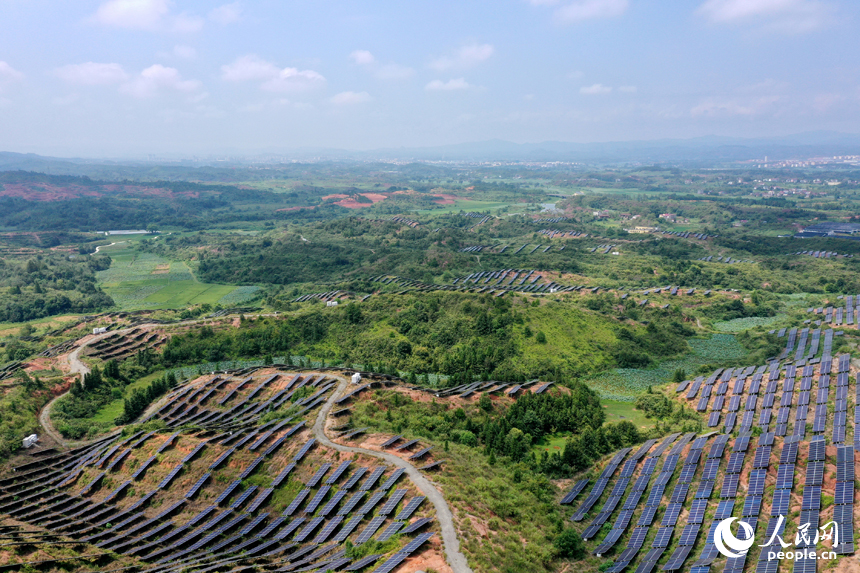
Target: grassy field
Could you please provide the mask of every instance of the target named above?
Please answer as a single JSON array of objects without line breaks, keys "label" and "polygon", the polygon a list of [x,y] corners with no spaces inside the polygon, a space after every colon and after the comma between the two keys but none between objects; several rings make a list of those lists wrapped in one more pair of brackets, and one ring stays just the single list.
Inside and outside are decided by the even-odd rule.
[{"label": "grassy field", "polygon": [[482,211],[495,210],[507,207],[516,208],[523,208],[529,204],[521,203],[497,202],[469,200],[459,200],[442,208],[415,210],[417,214],[440,214],[476,211]]},{"label": "grassy field", "polygon": [[133,390],[143,388],[164,374],[162,371],[158,371],[137,380],[126,387],[124,393],[124,398],[115,400],[107,404],[101,408],[91,420],[95,423],[113,423],[114,419],[122,413],[124,405],[124,399],[131,395]]},{"label": "grassy field", "polygon": [[119,307],[125,310],[138,309],[174,309],[200,304],[238,304],[251,297],[256,287],[239,287],[201,283],[197,280],[192,271],[184,262],[171,261],[150,253],[140,253],[133,248],[133,242],[128,242],[101,249],[113,259],[111,268],[97,274],[101,286],[114,300]]},{"label": "grassy field", "polygon": [[654,427],[654,422],[646,417],[643,412],[635,409],[633,403],[611,400],[601,400],[601,404],[605,410],[607,422],[612,423],[624,420],[630,421],[640,429],[648,429]]},{"label": "grassy field", "polygon": [[585,381],[587,385],[598,392],[604,400],[611,400],[631,403],[650,386],[655,388],[665,386],[671,381],[673,373],[678,369],[683,369],[691,376],[699,366],[707,364],[715,367],[729,364],[746,356],[747,351],[732,334],[714,334],[708,339],[691,339],[687,341],[693,351],[677,359],[663,361],[655,367],[645,369],[617,368],[603,372]]}]

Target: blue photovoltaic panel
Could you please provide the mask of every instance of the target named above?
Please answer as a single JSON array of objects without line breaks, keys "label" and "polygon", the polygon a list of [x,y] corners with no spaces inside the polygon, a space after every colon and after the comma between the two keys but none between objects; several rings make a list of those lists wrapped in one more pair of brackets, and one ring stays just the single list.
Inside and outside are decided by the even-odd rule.
[{"label": "blue photovoltaic panel", "polygon": [[672,536],[674,532],[674,527],[660,527],[657,531],[654,541],[652,543],[652,547],[657,548],[663,548],[667,547]]},{"label": "blue photovoltaic panel", "polygon": [[298,493],[289,505],[285,510],[282,515],[289,517],[295,513],[300,505],[309,495],[312,490],[305,488]]},{"label": "blue photovoltaic panel", "polygon": [[760,509],[762,501],[762,496],[748,496],[744,499],[744,503],[742,515],[744,517],[753,517],[758,516]]},{"label": "blue photovoltaic panel", "polygon": [[394,519],[399,520],[408,520],[426,498],[423,496],[418,496],[409,500],[402,510],[396,515]]},{"label": "blue photovoltaic panel", "polygon": [[787,517],[790,501],[791,491],[787,489],[774,490],[771,508],[771,516],[776,516],[783,515]]},{"label": "blue photovoltaic panel", "polygon": [[688,523],[696,523],[700,524],[703,522],[708,503],[708,499],[694,499],[691,506],[688,517]]},{"label": "blue photovoltaic panel", "polygon": [[342,522],[344,518],[343,516],[335,516],[333,519],[329,520],[323,528],[312,541],[315,543],[323,543],[328,540],[337,528]]},{"label": "blue photovoltaic panel", "polygon": [[742,470],[745,458],[745,451],[735,451],[730,455],[726,470],[727,473],[738,473]]},{"label": "blue photovoltaic panel", "polygon": [[665,527],[668,526],[674,526],[677,522],[678,518],[683,507],[683,503],[669,503],[666,508],[665,512],[661,521],[661,525]]},{"label": "blue photovoltaic panel", "polygon": [[767,473],[766,469],[756,469],[751,471],[749,477],[747,494],[750,495],[760,496],[764,494],[765,484]]},{"label": "blue photovoltaic panel", "polygon": [[[714,517],[715,520],[721,520],[730,517],[733,511],[734,505],[734,500],[724,500],[720,501],[716,510]],[[708,539],[712,539],[712,535],[711,537]]]},{"label": "blue photovoltaic panel", "polygon": [[362,491],[358,491],[352,496],[342,508],[338,511],[338,515],[348,515],[362,500],[366,492]]},{"label": "blue photovoltaic panel", "polygon": [[806,476],[806,485],[822,485],[823,479],[825,461],[817,461],[813,462],[811,461],[807,463]]},{"label": "blue photovoltaic panel", "polygon": [[[806,486],[803,493],[802,510],[821,510],[821,486]],[[839,484],[837,484],[837,501],[838,499],[838,488]],[[836,501],[837,505],[840,502]]]},{"label": "blue photovoltaic panel", "polygon": [[304,513],[308,513],[313,514],[325,498],[330,490],[332,486],[322,486],[317,492],[303,511]]},{"label": "blue photovoltaic panel", "polygon": [[342,499],[348,495],[347,491],[340,490],[334,494],[327,504],[320,510],[320,514],[324,516],[328,516],[337,506]]},{"label": "blue photovoltaic panel", "polygon": [[753,464],[753,468],[767,468],[769,464],[771,452],[771,446],[761,446],[756,450]]}]

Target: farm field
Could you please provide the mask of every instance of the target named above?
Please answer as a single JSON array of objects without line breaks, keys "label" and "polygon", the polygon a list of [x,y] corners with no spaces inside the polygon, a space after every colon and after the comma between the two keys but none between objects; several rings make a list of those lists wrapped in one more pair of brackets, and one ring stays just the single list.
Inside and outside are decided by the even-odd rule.
[{"label": "farm field", "polygon": [[443,208],[433,209],[423,209],[413,211],[418,214],[432,214],[437,215],[451,213],[456,213],[460,211],[480,211],[497,210],[507,207],[514,208],[520,211],[528,207],[528,203],[518,203],[466,200],[459,200]]},{"label": "farm field", "polygon": [[586,384],[599,393],[603,399],[624,402],[632,402],[650,387],[662,386],[670,382],[674,372],[679,369],[684,369],[689,375],[704,364],[717,366],[728,365],[746,356],[747,352],[732,334],[713,334],[709,339],[691,339],[687,341],[693,351],[680,358],[661,362],[657,367],[647,368],[616,368],[602,373],[586,381]]},{"label": "farm field", "polygon": [[257,289],[253,287],[240,287],[203,283],[198,281],[186,263],[168,260],[153,254],[134,251],[126,243],[110,246],[101,250],[112,257],[112,266],[107,270],[98,272],[97,277],[104,291],[112,297],[118,307],[123,310],[150,309],[171,309],[203,304],[237,304],[249,299]]}]

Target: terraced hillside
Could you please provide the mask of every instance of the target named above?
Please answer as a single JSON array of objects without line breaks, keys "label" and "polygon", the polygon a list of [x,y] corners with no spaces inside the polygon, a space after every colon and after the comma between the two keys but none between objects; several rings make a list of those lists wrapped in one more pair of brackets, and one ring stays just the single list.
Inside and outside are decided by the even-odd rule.
[{"label": "terraced hillside", "polygon": [[[371,452],[349,452],[328,440],[325,428],[338,425],[336,416],[327,416],[328,408],[343,409],[365,389],[387,383],[383,378],[365,380],[365,385],[347,388],[347,378],[319,372],[297,372],[266,368],[199,377],[179,385],[141,425],[128,427],[127,431],[63,453],[49,453],[13,470],[0,481],[0,513],[9,515],[5,525],[29,548],[47,554],[45,544],[58,543],[84,547],[79,557],[64,556],[60,563],[41,558],[41,567],[62,566],[74,569],[99,557],[112,567],[154,571],[274,570],[281,571],[390,571],[406,561],[411,570],[430,568],[450,572],[440,545],[435,509],[408,475],[417,471],[409,461],[421,466],[433,464],[432,455],[420,446],[391,449],[399,468]],[[26,562],[0,540],[0,563],[23,567]]]},{"label": "terraced hillside", "polygon": [[[716,370],[711,376],[684,381],[675,389],[680,399],[708,417],[707,426],[714,430],[704,434],[675,434],[618,452],[591,476],[578,480],[561,501],[572,508],[571,520],[593,556],[586,559],[589,568],[612,572],[690,571],[695,573],[755,571],[759,573],[782,571],[856,571],[856,561],[847,556],[855,552],[856,447],[860,441],[860,387],[856,383],[858,371],[848,354],[831,355],[835,331],[805,328],[778,333],[788,340],[783,354],[767,364]],[[750,551],[733,558],[722,556],[715,543],[715,532],[720,521],[733,517],[748,525],[756,540]],[[769,554],[773,551],[801,551],[795,559],[780,562]],[[834,523],[839,536],[815,544],[816,532],[832,531]],[[731,528],[740,539],[749,539],[736,523]],[[787,550],[779,546],[774,533],[791,545]],[[810,557],[808,551],[818,551],[821,560]],[[803,537],[802,525],[808,524],[809,536]],[[775,547],[760,548],[773,539]],[[853,408],[854,424],[847,418]]]}]

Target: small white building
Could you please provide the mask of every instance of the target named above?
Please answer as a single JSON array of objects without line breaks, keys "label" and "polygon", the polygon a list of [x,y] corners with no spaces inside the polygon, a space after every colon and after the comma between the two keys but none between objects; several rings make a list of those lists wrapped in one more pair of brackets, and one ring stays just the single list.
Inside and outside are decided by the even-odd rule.
[{"label": "small white building", "polygon": [[107,327],[99,327],[93,329],[93,333],[94,335],[101,334],[107,332]]},{"label": "small white building", "polygon": [[361,375],[357,372],[352,375],[351,379],[351,383],[356,385],[360,384],[360,383],[362,379]]},{"label": "small white building", "polygon": [[337,304],[339,304],[337,300],[332,300],[334,301],[327,301],[326,304],[327,307],[334,307],[339,305]]},{"label": "small white building", "polygon": [[31,447],[37,443],[38,439],[37,434],[33,434],[28,436],[23,439],[23,446],[26,450]]}]

